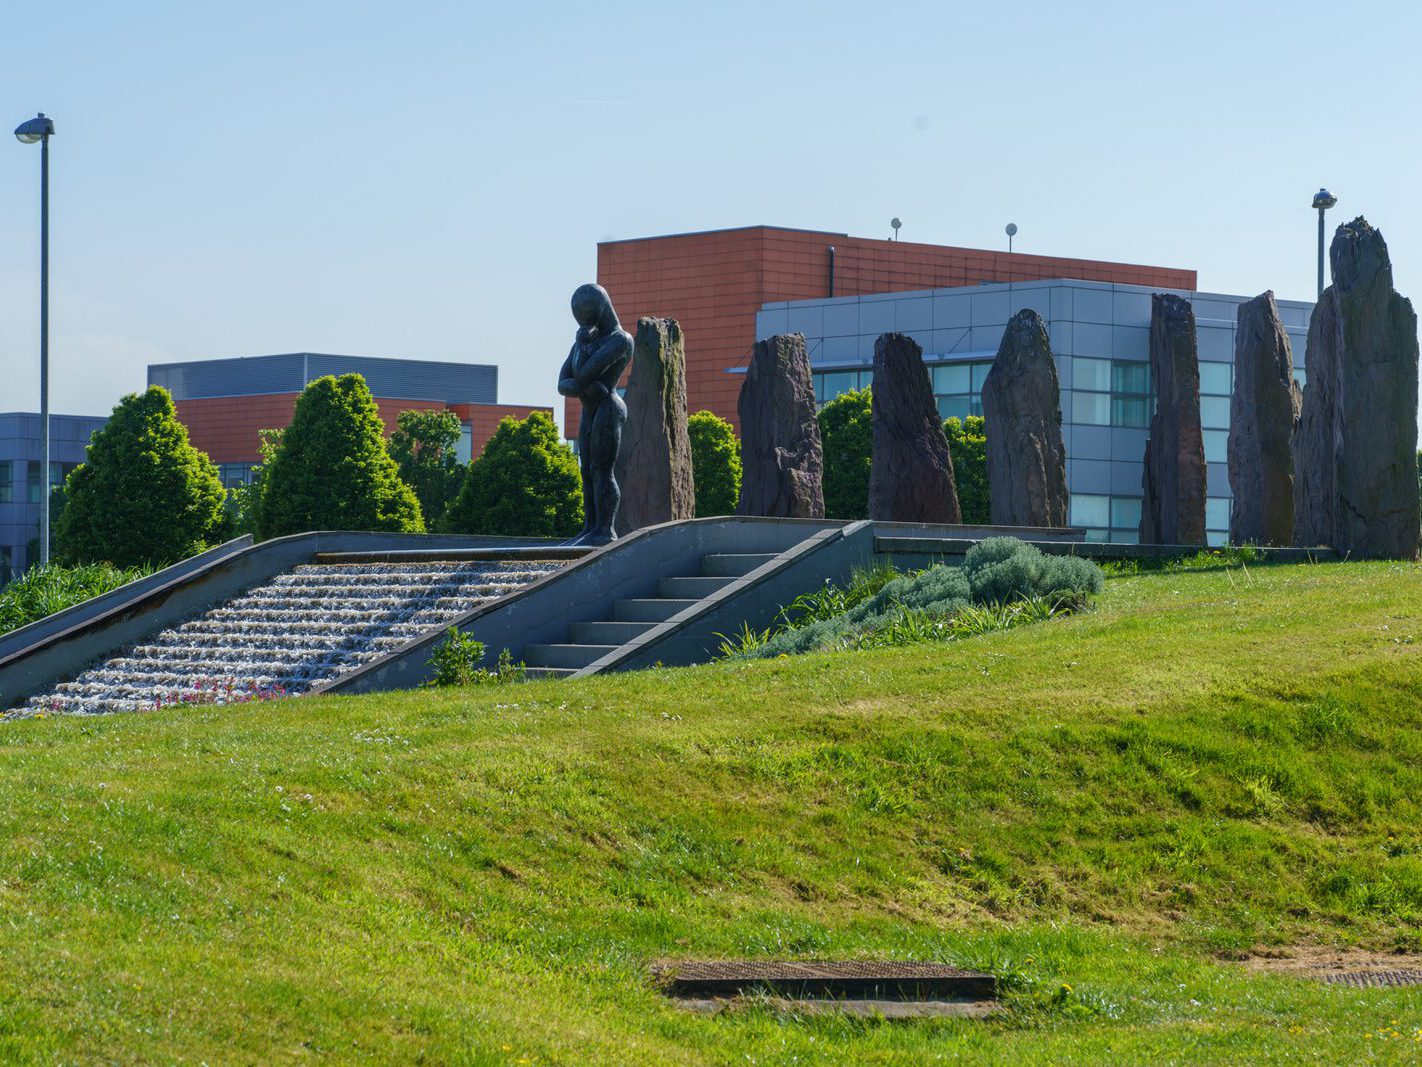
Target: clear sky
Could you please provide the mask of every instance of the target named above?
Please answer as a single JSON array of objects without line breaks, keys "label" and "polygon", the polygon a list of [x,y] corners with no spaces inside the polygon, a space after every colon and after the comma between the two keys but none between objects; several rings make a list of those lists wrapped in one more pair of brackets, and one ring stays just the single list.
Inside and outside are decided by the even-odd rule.
[{"label": "clear sky", "polygon": [[[894,3],[680,3],[396,2],[92,3],[53,1],[6,7],[0,91],[9,128],[43,109],[58,125],[52,147],[53,409],[105,414],[120,394],[143,387],[146,363],[300,350],[498,363],[501,401],[553,404],[555,374],[575,329],[566,305],[573,287],[594,276],[597,240],[764,223],[888,237],[888,219],[901,216],[904,240],[1002,248],[1004,223],[1019,224],[1016,250],[1196,268],[1203,290],[1312,298],[1317,220],[1308,203],[1321,184],[1340,197],[1331,222],[1365,214],[1388,238],[1403,295],[1422,298],[1422,7],[1413,3]],[[0,410],[37,409],[38,146],[0,140]]]}]

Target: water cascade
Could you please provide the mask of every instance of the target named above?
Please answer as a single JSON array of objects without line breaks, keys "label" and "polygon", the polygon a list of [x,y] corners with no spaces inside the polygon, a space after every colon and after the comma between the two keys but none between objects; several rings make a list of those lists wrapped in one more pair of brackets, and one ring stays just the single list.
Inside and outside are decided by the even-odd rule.
[{"label": "water cascade", "polygon": [[298,694],[383,655],[425,632],[444,628],[453,619],[532,582],[565,564],[560,561],[515,561],[304,564],[94,666],[15,710],[20,714],[51,713],[94,714],[156,708],[179,703],[223,704]]}]

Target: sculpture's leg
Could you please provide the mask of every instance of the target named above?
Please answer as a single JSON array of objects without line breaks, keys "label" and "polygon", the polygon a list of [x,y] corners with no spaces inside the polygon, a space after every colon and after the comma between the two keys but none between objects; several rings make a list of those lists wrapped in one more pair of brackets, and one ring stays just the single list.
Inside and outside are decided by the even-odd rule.
[{"label": "sculpture's leg", "polygon": [[615,466],[620,444],[622,428],[627,416],[626,407],[621,397],[614,393],[602,400],[592,421],[590,452],[596,519],[596,524],[586,540],[587,544],[605,544],[616,538],[614,528],[616,516],[620,503],[620,489],[615,478]]},{"label": "sculpture's leg", "polygon": [[584,515],[583,529],[568,543],[572,545],[583,545],[596,526],[596,517],[592,455],[593,428],[597,406],[584,401],[581,414],[578,440],[579,444],[578,454],[582,488]]}]

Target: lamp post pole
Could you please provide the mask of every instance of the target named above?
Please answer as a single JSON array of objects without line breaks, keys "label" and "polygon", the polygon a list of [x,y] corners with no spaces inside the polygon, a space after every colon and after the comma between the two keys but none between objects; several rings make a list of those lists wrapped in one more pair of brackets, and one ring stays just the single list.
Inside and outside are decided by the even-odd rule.
[{"label": "lamp post pole", "polygon": [[1318,295],[1320,298],[1325,287],[1325,211],[1336,204],[1337,198],[1325,188],[1321,188],[1314,197],[1312,206],[1318,210],[1317,288]]},{"label": "lamp post pole", "polygon": [[40,112],[36,118],[21,124],[15,131],[16,138],[23,143],[41,142],[41,260],[40,283],[40,413],[41,431],[39,552],[41,565],[48,564],[50,557],[50,437],[48,348],[49,334],[49,138],[54,132],[53,121]]}]

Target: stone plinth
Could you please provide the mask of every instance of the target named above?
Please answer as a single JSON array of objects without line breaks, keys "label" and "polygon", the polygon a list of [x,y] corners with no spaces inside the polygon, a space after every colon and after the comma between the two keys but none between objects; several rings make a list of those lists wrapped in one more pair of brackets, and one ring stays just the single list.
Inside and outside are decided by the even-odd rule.
[{"label": "stone plinth", "polygon": [[823,460],[809,360],[803,334],[780,334],[756,343],[738,401],[743,469],[739,515],[822,518],[824,514],[822,479]]},{"label": "stone plinth", "polygon": [[641,318],[637,324],[632,367],[624,398],[628,412],[615,474],[622,493],[617,525],[620,534],[646,526],[695,517],[695,496],[687,421],[687,395],[684,343],[677,320],[661,318]]},{"label": "stone plinth", "polygon": [[1231,402],[1227,460],[1232,497],[1230,524],[1230,543],[1284,546],[1292,544],[1294,511],[1293,498],[1294,471],[1291,440],[1300,413],[1301,395],[1293,376],[1292,347],[1279,316],[1272,290],[1240,305],[1237,311],[1234,380]]},{"label": "stone plinth", "polygon": [[1022,309],[1007,324],[996,356],[984,384],[982,398],[986,429],[986,447],[992,524],[1038,527],[1065,527],[1068,520],[1069,495],[1067,488],[1059,380],[1045,323],[1033,309]]},{"label": "stone plinth", "polygon": [[885,333],[875,341],[872,399],[873,450],[869,494],[869,517],[877,520],[934,523],[960,523],[961,517],[950,454],[920,346],[910,336],[900,333]]},{"label": "stone plinth", "polygon": [[1418,553],[1419,523],[1416,460],[1419,351],[1412,304],[1393,289],[1390,259],[1383,236],[1361,217],[1338,228],[1330,250],[1333,283],[1317,302],[1310,325],[1302,413],[1294,444],[1295,476],[1295,543],[1304,546],[1327,545],[1354,558],[1416,559]]},{"label": "stone plinth", "polygon": [[1149,345],[1151,370],[1157,401],[1146,445],[1140,541],[1146,544],[1205,544],[1206,471],[1199,399],[1199,371],[1194,317],[1191,303],[1177,295],[1153,294]]}]

